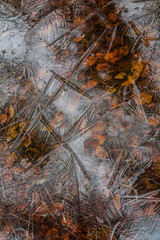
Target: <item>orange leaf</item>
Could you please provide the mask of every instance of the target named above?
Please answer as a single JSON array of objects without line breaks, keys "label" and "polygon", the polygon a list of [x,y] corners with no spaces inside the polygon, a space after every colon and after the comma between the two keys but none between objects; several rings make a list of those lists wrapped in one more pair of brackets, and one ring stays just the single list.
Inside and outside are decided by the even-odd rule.
[{"label": "orange leaf", "polygon": [[31,140],[28,138],[26,138],[23,143],[23,144],[26,148],[30,146],[31,144]]},{"label": "orange leaf", "polygon": [[8,130],[7,133],[7,135],[9,135],[13,133],[17,128],[17,125],[11,125]]},{"label": "orange leaf", "polygon": [[0,115],[0,119],[1,123],[5,123],[7,120],[8,119],[7,115],[3,113],[3,114]]},{"label": "orange leaf", "polygon": [[97,64],[96,68],[98,72],[99,71],[103,71],[101,72],[107,71],[109,67],[108,62],[104,62]]},{"label": "orange leaf", "polygon": [[67,233],[61,236],[62,240],[70,240],[69,233]]},{"label": "orange leaf", "polygon": [[139,103],[143,104],[142,105],[150,103],[152,100],[152,95],[149,94],[145,92],[142,92],[139,97],[138,102]]},{"label": "orange leaf", "polygon": [[66,224],[67,226],[71,226],[72,221],[73,221],[71,217],[66,214],[64,217],[63,215],[62,224]]},{"label": "orange leaf", "polygon": [[156,116],[156,118],[150,117],[149,117],[148,121],[151,126],[155,126],[159,124],[160,124],[160,120],[159,116]]},{"label": "orange leaf", "polygon": [[10,118],[12,118],[14,115],[14,109],[12,105],[11,105],[9,109]]},{"label": "orange leaf", "polygon": [[97,82],[92,80],[91,80],[87,82],[87,84],[82,86],[83,88],[87,90],[91,89],[97,85]]},{"label": "orange leaf", "polygon": [[89,57],[86,62],[87,62],[89,66],[93,66],[97,61],[98,58],[95,56],[89,56]]},{"label": "orange leaf", "polygon": [[117,59],[118,60],[115,53],[113,52],[109,53],[107,53],[104,58],[107,62],[112,64],[116,63]]},{"label": "orange leaf", "polygon": [[143,70],[143,64],[139,59],[136,64],[132,63],[133,64],[134,64],[131,70],[131,72],[134,72],[132,73],[136,72],[140,74]]},{"label": "orange leaf", "polygon": [[7,142],[9,142],[15,138],[16,138],[18,134],[19,133],[15,131],[7,138]]},{"label": "orange leaf", "polygon": [[81,17],[79,17],[74,20],[74,24],[77,25],[82,24],[85,20]]},{"label": "orange leaf", "polygon": [[57,229],[55,228],[52,229],[47,231],[46,237],[48,238],[44,238],[47,240],[52,239],[59,239],[59,233]]},{"label": "orange leaf", "polygon": [[97,52],[96,55],[99,59],[103,59],[104,55],[103,53],[99,52]]},{"label": "orange leaf", "polygon": [[7,155],[6,159],[7,165],[11,167],[13,164],[16,158],[16,156],[14,152],[12,153]]},{"label": "orange leaf", "polygon": [[96,151],[96,156],[100,158],[107,158],[108,157],[108,153],[107,152],[103,147],[99,146],[97,146]]},{"label": "orange leaf", "polygon": [[117,14],[113,12],[110,12],[108,16],[112,23],[113,22],[114,23],[117,19]]},{"label": "orange leaf", "polygon": [[120,196],[117,194],[116,194],[113,199],[114,207],[115,205],[116,209],[120,210],[121,206],[120,200]]},{"label": "orange leaf", "polygon": [[79,42],[83,40],[83,36],[79,36],[73,39],[75,42]]},{"label": "orange leaf", "polygon": [[57,210],[62,211],[64,207],[62,203],[55,203],[54,206]]},{"label": "orange leaf", "polygon": [[94,136],[93,134],[93,139],[97,139],[98,140],[100,145],[104,143],[106,139],[106,137],[102,135],[99,135],[95,134]]}]

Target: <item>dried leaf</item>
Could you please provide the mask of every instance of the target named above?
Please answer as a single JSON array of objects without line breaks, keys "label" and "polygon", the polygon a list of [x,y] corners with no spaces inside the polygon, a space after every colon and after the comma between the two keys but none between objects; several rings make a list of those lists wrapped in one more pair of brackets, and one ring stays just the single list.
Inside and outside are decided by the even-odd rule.
[{"label": "dried leaf", "polygon": [[0,119],[1,123],[5,123],[8,119],[8,116],[7,115],[3,113],[3,114],[0,115]]},{"label": "dried leaf", "polygon": [[96,67],[97,71],[101,71],[102,72],[107,71],[109,67],[108,62],[101,62],[103,63],[98,63]]},{"label": "dried leaf", "polygon": [[44,239],[49,240],[54,239],[52,240],[56,239],[54,240],[59,239],[59,234],[58,229],[54,228],[50,230],[49,229],[46,235],[46,238]]},{"label": "dried leaf", "polygon": [[13,132],[12,133],[7,139],[7,142],[9,142],[18,136],[18,132],[15,131]]},{"label": "dried leaf", "polygon": [[30,147],[30,148],[27,149],[27,151],[30,151],[38,155],[39,154],[41,153],[35,148]]},{"label": "dried leaf", "polygon": [[114,23],[117,19],[117,14],[113,12],[110,12],[108,15],[110,21]]},{"label": "dried leaf", "polygon": [[75,42],[79,42],[83,40],[84,37],[83,36],[79,36],[73,39]]},{"label": "dried leaf", "polygon": [[9,135],[13,133],[17,128],[17,127],[16,123],[15,125],[11,125],[8,130],[7,133],[7,135]]},{"label": "dried leaf", "polygon": [[7,155],[6,160],[8,166],[11,167],[13,164],[16,158],[16,154],[14,152],[12,153]]},{"label": "dried leaf", "polygon": [[97,82],[93,80],[91,80],[87,82],[87,84],[82,86],[82,88],[86,89],[87,90],[94,88],[97,84]]},{"label": "dried leaf", "polygon": [[95,152],[97,157],[102,158],[107,158],[108,156],[108,154],[106,150],[101,146],[97,146],[96,151],[97,152]]},{"label": "dried leaf", "polygon": [[71,226],[72,221],[73,221],[71,217],[67,214],[62,216],[64,217],[63,218],[61,222],[62,222],[62,224],[69,226]]},{"label": "dried leaf", "polygon": [[9,109],[10,119],[14,116],[14,109],[12,105],[11,105]]},{"label": "dried leaf", "polygon": [[159,124],[160,124],[160,117],[158,116],[154,117],[156,118],[150,117],[149,117],[148,121],[151,126],[155,126]]},{"label": "dried leaf", "polygon": [[99,59],[95,56],[89,56],[89,58],[85,61],[87,62],[89,66],[93,66],[97,61]]},{"label": "dried leaf", "polygon": [[115,76],[116,79],[123,79],[127,74],[123,72],[120,73]]},{"label": "dried leaf", "polygon": [[85,20],[81,17],[79,17],[75,19],[74,22],[74,23],[76,26],[83,23]]},{"label": "dried leaf", "polygon": [[120,198],[119,194],[116,194],[113,198],[113,202],[116,209],[120,210],[121,209],[121,205]]},{"label": "dried leaf", "polygon": [[26,148],[30,146],[31,145],[31,141],[30,138],[26,138],[23,143],[23,144]]},{"label": "dried leaf", "polygon": [[54,206],[57,210],[62,211],[64,207],[62,203],[55,203]]},{"label": "dried leaf", "polygon": [[152,101],[152,95],[145,92],[142,92],[137,100],[137,102],[143,104],[141,105],[148,104]]},{"label": "dried leaf", "polygon": [[62,240],[70,240],[69,233],[65,233],[67,234],[62,235],[61,239],[62,237]]}]

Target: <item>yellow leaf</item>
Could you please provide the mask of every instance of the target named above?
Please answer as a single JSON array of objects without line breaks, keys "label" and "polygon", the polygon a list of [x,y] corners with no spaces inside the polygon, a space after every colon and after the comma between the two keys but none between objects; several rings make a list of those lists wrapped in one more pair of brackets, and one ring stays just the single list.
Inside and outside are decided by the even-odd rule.
[{"label": "yellow leaf", "polygon": [[130,84],[134,84],[135,82],[134,78],[132,76],[128,76],[128,83]]},{"label": "yellow leaf", "polygon": [[7,135],[9,135],[13,133],[17,128],[17,125],[11,125],[8,130],[7,133]]},{"label": "yellow leaf", "polygon": [[14,115],[14,109],[12,105],[11,105],[9,109],[10,118],[12,118]]},{"label": "yellow leaf", "polygon": [[118,90],[116,88],[110,87],[110,88],[106,90],[108,91],[106,91],[108,95],[110,95],[116,92]]},{"label": "yellow leaf", "polygon": [[7,138],[7,142],[9,142],[15,138],[17,137],[18,133],[19,132],[14,131],[16,132],[12,132],[12,134]]},{"label": "yellow leaf", "polygon": [[116,79],[123,79],[125,75],[126,77],[127,74],[123,72],[120,73],[115,76]]}]

